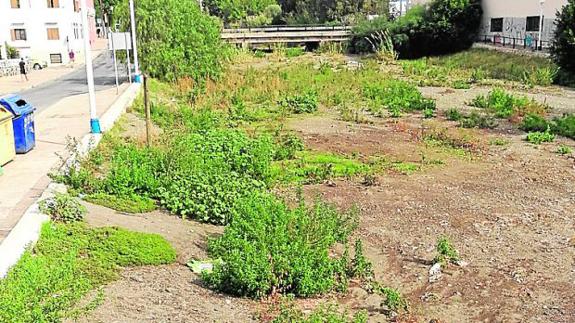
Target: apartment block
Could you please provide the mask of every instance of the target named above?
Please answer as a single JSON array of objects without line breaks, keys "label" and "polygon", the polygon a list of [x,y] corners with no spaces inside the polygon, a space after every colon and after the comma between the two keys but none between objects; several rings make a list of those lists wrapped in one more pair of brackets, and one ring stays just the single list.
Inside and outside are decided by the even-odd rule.
[{"label": "apartment block", "polygon": [[[6,48],[5,44],[18,50],[20,57],[24,57],[46,61],[50,64],[69,63],[69,52],[73,51],[77,56],[83,56],[83,41],[81,7],[82,0],[0,0],[0,43],[2,58],[6,59]],[[96,32],[93,0],[88,0],[88,5],[90,40],[93,45],[96,38]]]}]

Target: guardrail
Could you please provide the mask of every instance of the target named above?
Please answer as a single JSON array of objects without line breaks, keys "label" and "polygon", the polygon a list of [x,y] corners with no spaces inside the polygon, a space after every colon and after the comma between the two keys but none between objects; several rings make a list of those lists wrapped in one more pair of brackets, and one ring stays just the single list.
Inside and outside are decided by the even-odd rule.
[{"label": "guardrail", "polygon": [[351,30],[352,26],[341,25],[337,26],[313,25],[269,25],[271,26],[251,27],[229,28],[224,28],[222,32],[225,33],[235,33],[258,32],[271,32],[294,31],[344,31]]},{"label": "guardrail", "polygon": [[479,41],[485,43],[490,43],[494,45],[498,45],[504,47],[509,47],[514,49],[519,48],[537,50],[541,51],[545,50],[549,48],[552,42],[546,41],[540,41],[534,38],[530,37],[519,38],[511,37],[496,35],[479,35]]}]

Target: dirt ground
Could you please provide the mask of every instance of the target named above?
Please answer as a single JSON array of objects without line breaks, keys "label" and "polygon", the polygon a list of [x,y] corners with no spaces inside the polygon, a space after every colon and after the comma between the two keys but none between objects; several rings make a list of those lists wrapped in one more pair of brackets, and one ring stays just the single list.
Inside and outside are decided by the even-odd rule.
[{"label": "dirt ground", "polygon": [[[318,184],[304,187],[308,196],[319,195],[343,208],[358,205],[361,211],[360,224],[356,236],[361,238],[378,280],[401,291],[409,299],[409,312],[394,319],[403,322],[575,322],[575,156],[560,156],[555,151],[560,143],[575,148],[575,141],[564,138],[538,146],[525,143],[523,134],[504,125],[495,130],[470,131],[483,143],[481,151],[464,157],[442,150],[425,146],[418,138],[422,123],[419,116],[407,116],[398,121],[380,119],[370,124],[355,124],[337,120],[337,116],[330,114],[292,120],[287,127],[299,133],[309,149],[365,156],[385,156],[402,161],[419,162],[423,153],[443,162],[408,175],[386,171],[378,176],[377,186],[363,186],[360,179],[337,180],[329,185]],[[190,259],[204,259],[206,237],[222,233],[222,228],[180,219],[162,212],[138,215],[121,214],[99,206],[89,205],[88,223],[97,226],[120,226],[134,230],[162,234],[178,250],[178,262],[174,265],[125,269],[120,280],[104,287],[105,302],[80,322],[255,322],[266,305],[259,302],[217,294],[202,286],[200,278],[185,266]],[[353,285],[347,295],[329,295],[319,299],[301,301],[299,305],[306,309],[324,301],[336,301],[352,311],[366,309],[372,323],[392,320],[379,309],[380,300]],[[428,281],[437,239],[444,235],[450,237],[467,266],[450,266],[436,283]],[[422,88],[424,95],[435,98],[440,110],[463,106],[479,93],[487,93],[490,88],[480,87],[469,90],[450,90],[442,88]],[[526,94],[554,107],[554,115],[575,111],[575,92],[554,87],[546,90],[535,89]],[[489,138],[504,138],[509,142],[503,146],[488,145]],[[454,124],[439,119],[438,124],[454,128]]]}]

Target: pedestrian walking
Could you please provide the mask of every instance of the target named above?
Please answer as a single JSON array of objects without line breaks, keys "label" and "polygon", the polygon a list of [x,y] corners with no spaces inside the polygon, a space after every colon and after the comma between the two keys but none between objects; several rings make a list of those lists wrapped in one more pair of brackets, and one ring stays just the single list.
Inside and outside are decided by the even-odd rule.
[{"label": "pedestrian walking", "polygon": [[72,68],[74,67],[75,59],[75,54],[73,50],[70,50],[69,55],[70,63]]},{"label": "pedestrian walking", "polygon": [[21,79],[25,79],[25,81],[28,81],[27,73],[26,68],[26,63],[22,57],[19,63]]}]

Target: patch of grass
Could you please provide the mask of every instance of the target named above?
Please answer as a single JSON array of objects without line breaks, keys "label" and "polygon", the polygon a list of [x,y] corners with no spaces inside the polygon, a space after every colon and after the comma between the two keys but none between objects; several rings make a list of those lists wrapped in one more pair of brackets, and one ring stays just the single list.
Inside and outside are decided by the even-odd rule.
[{"label": "patch of grass", "polygon": [[532,132],[528,133],[526,137],[526,141],[533,144],[538,145],[545,142],[550,142],[554,141],[555,137],[555,135],[551,132],[549,128],[544,132]]},{"label": "patch of grass", "polygon": [[493,146],[505,146],[509,144],[510,142],[510,141],[504,138],[498,137],[494,138],[492,138],[489,140],[489,144]]},{"label": "patch of grass", "polygon": [[128,213],[145,213],[154,211],[157,207],[156,202],[152,199],[135,195],[127,197],[120,197],[101,192],[87,195],[83,198],[88,202],[106,207],[118,211]]},{"label": "patch of grass", "polygon": [[[310,313],[306,315],[299,309],[297,307],[291,299],[285,301],[283,299],[277,314],[272,314],[276,317],[271,321],[274,323],[318,323],[322,322],[337,323],[368,323],[368,315],[366,311],[362,311],[358,312],[352,316],[346,311],[339,308],[337,304],[324,304],[317,307]],[[265,322],[270,320],[261,320]]]},{"label": "patch of grass", "polygon": [[330,256],[330,250],[335,243],[345,243],[357,224],[357,211],[352,211],[342,214],[333,206],[318,200],[309,208],[301,199],[298,208],[289,209],[284,202],[267,193],[253,195],[237,202],[233,216],[223,235],[208,242],[208,249],[211,259],[221,259],[222,263],[216,263],[212,273],[204,272],[202,277],[211,288],[234,295],[258,298],[278,293],[300,296],[312,296],[330,291],[347,282],[347,278],[339,275],[346,272],[346,265],[337,257]]},{"label": "patch of grass", "polygon": [[562,144],[557,148],[556,153],[557,153],[561,155],[567,155],[572,154],[573,151],[571,147],[567,146],[567,145]]},{"label": "patch of grass", "polygon": [[296,158],[296,153],[304,150],[305,148],[304,142],[297,136],[291,133],[287,133],[276,136],[277,146],[275,153],[274,159],[277,161],[282,160],[290,160]]},{"label": "patch of grass", "polygon": [[441,127],[432,126],[430,129],[423,134],[423,142],[428,146],[446,148],[456,155],[465,157],[469,157],[469,153],[476,153],[481,151],[482,145],[480,141],[467,129],[452,129]]},{"label": "patch of grass", "polygon": [[305,54],[305,50],[301,47],[289,47],[291,48],[286,48],[284,51],[286,57],[291,58],[301,56]]},{"label": "patch of grass", "polygon": [[427,108],[423,110],[423,117],[426,119],[434,118],[435,116],[435,110],[430,108]]},{"label": "patch of grass", "polygon": [[457,109],[455,108],[451,108],[445,112],[445,116],[447,120],[452,121],[458,121],[463,118],[463,114]]},{"label": "patch of grass", "polygon": [[326,180],[342,177],[350,178],[367,173],[371,168],[367,165],[358,160],[330,153],[305,151],[296,154],[296,158],[292,160],[288,160],[274,163],[272,167],[272,178],[279,182],[288,183],[292,182],[307,183],[319,183]]},{"label": "patch of grass", "polygon": [[519,126],[520,129],[526,132],[544,132],[549,128],[550,124],[546,119],[539,115],[533,114],[527,114]]},{"label": "patch of grass", "polygon": [[318,102],[317,93],[313,91],[309,91],[301,95],[294,95],[286,97],[279,102],[280,106],[290,112],[297,114],[308,113],[312,113],[318,110]]},{"label": "patch of grass", "polygon": [[117,278],[120,267],[167,264],[175,261],[175,251],[160,235],[139,233],[116,228],[89,228],[84,223],[64,224],[47,223],[42,228],[40,240],[32,251],[27,251],[16,265],[11,269],[6,278],[0,281],[0,322],[56,322],[81,312],[75,307],[80,299],[89,291]]},{"label": "patch of grass", "polygon": [[420,165],[416,164],[417,163],[405,162],[393,162],[391,166],[392,169],[400,173],[405,175],[409,175],[420,170]]},{"label": "patch of grass", "polygon": [[561,117],[554,118],[552,126],[551,126],[553,133],[566,137],[573,139],[575,139],[575,117],[574,113],[569,115],[565,115]]},{"label": "patch of grass", "polygon": [[467,116],[463,116],[460,120],[460,127],[465,128],[493,129],[493,128],[497,127],[497,122],[493,118],[488,115],[484,114],[480,114],[474,111]]},{"label": "patch of grass", "polygon": [[438,239],[436,247],[437,254],[434,259],[434,263],[440,263],[445,266],[449,263],[455,263],[461,259],[457,251],[448,237],[443,236]]},{"label": "patch of grass", "polygon": [[85,207],[79,203],[77,199],[65,193],[55,193],[55,196],[39,202],[40,211],[45,214],[50,216],[51,219],[56,222],[70,223],[75,222],[82,221],[87,211]]}]

